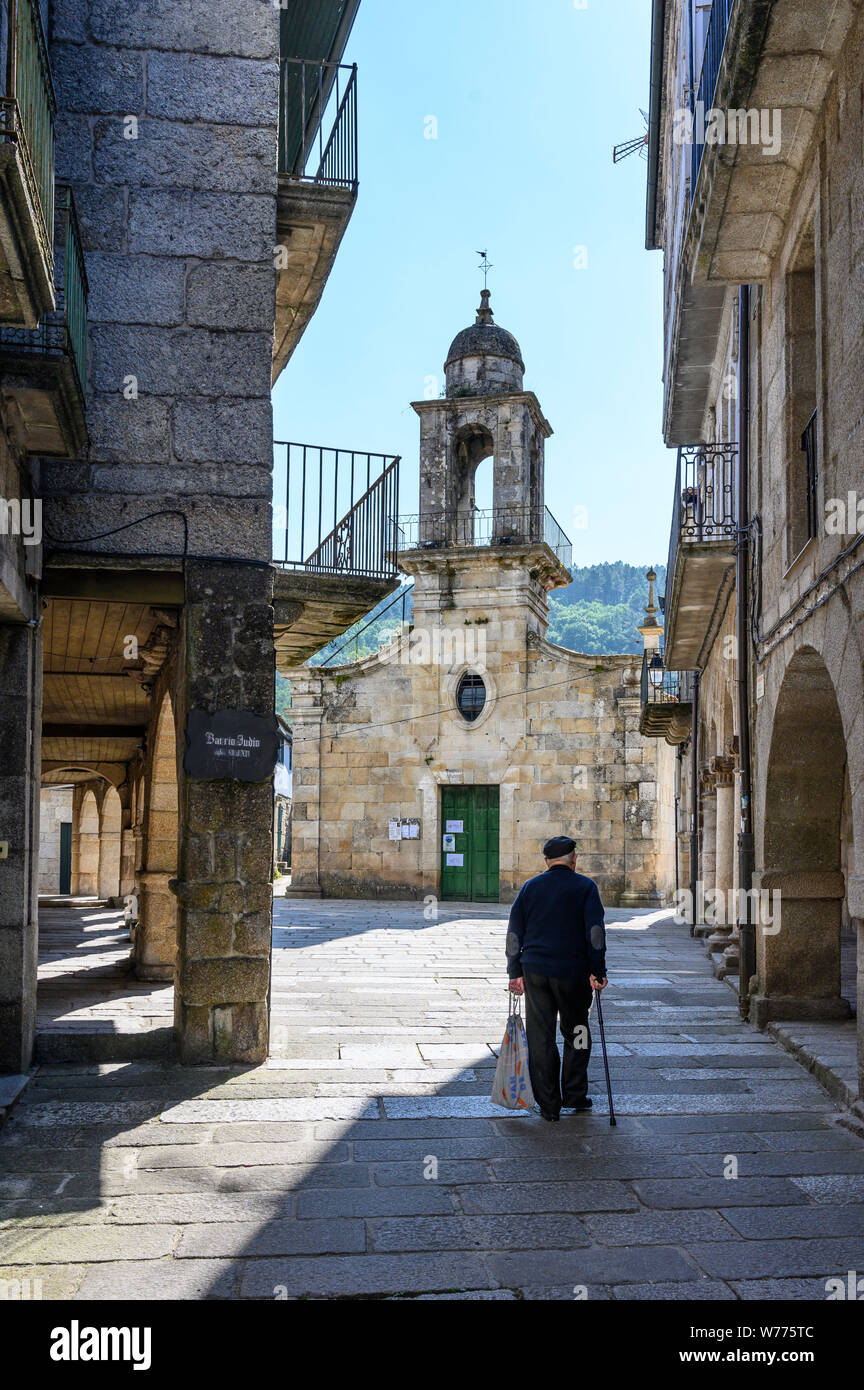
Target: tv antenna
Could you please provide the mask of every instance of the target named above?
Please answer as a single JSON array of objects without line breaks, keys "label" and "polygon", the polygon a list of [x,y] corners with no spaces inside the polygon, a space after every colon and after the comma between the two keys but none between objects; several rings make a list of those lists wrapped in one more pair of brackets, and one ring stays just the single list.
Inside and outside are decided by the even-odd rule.
[{"label": "tv antenna", "polygon": [[613,164],[617,164],[638,151],[640,158],[647,159],[648,155],[649,133],[650,122],[647,113],[639,109],[646,127],[645,134],[641,137],[627,141],[617,145],[613,149]]}]

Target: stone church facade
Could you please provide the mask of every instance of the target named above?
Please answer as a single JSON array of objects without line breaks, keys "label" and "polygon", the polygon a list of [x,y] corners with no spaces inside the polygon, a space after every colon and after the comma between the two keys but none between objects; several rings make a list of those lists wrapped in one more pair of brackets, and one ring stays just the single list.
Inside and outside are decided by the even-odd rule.
[{"label": "stone church facade", "polygon": [[[541,846],[550,835],[566,833],[578,840],[580,869],[596,879],[607,903],[648,906],[669,902],[675,885],[674,752],[640,735],[636,656],[588,656],[556,646],[547,639],[549,592],[570,582],[571,545],[544,505],[544,446],[552,431],[533,392],[524,390],[522,354],[514,337],[495,324],[486,291],[476,323],[457,336],[446,362],[446,396],[414,404],[421,425],[419,514],[403,523],[399,567],[414,583],[414,621],[372,657],[341,669],[302,667],[291,672],[295,753],[292,893],[299,896],[421,898],[510,902],[525,879],[542,869]],[[493,507],[486,513],[476,507],[475,474],[481,461],[493,457]]]}]

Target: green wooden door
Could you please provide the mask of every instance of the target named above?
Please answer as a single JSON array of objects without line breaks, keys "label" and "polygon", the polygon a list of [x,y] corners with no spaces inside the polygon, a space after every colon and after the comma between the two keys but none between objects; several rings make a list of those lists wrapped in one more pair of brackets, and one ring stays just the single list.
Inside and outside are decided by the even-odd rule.
[{"label": "green wooden door", "polygon": [[71,862],[72,828],[71,822],[60,822],[60,829],[59,894],[64,895],[71,895]]},{"label": "green wooden door", "polygon": [[[499,902],[499,788],[495,786],[455,786],[442,788],[442,836],[453,835],[452,849],[442,837],[441,900]],[[455,862],[447,862],[455,857]]]}]

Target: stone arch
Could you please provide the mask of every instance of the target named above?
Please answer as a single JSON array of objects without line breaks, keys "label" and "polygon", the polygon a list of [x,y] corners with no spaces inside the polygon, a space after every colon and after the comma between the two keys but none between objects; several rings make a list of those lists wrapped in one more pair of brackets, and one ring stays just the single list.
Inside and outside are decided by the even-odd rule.
[{"label": "stone arch", "polygon": [[811,646],[801,646],[787,664],[775,705],[763,796],[761,889],[779,896],[780,919],[757,930],[758,1020],[843,1017],[849,1012],[840,990],[841,923],[846,889],[841,850],[841,825],[848,750],[835,685],[822,655]]},{"label": "stone arch", "polygon": [[177,944],[177,901],[169,886],[178,873],[178,808],[177,757],[175,719],[170,693],[163,696],[153,731],[152,749],[144,779],[143,844],[143,866],[137,873],[139,920],[134,935],[134,956],[136,972],[139,978],[151,980],[173,979]]},{"label": "stone arch", "polygon": [[98,896],[106,900],[118,897],[120,892],[120,874],[122,819],[122,807],[119,794],[115,787],[109,785],[105,790],[101,801],[99,823]]},{"label": "stone arch", "polygon": [[72,887],[74,896],[98,896],[99,872],[99,809],[93,786],[86,786],[75,802],[73,817]]},{"label": "stone arch", "polygon": [[[471,422],[457,430],[453,440],[453,461],[452,479],[455,529],[455,538],[457,544],[473,544],[475,540],[476,474],[481,463],[493,456],[495,447],[492,433],[486,426],[478,422]],[[494,504],[494,482],[493,478],[493,508]]]}]

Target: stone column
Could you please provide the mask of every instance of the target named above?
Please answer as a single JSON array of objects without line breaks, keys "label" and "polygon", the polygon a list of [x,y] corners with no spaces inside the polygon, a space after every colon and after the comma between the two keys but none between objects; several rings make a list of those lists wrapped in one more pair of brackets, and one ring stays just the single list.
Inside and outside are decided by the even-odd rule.
[{"label": "stone column", "polygon": [[847,903],[849,915],[857,932],[857,970],[856,987],[857,1009],[857,1050],[859,1089],[859,1100],[853,1108],[860,1118],[864,1121],[864,875],[850,875],[847,885]]},{"label": "stone column", "polygon": [[[175,1024],[183,1063],[261,1063],[267,1057],[272,916],[272,866],[273,776],[260,783],[193,778],[183,771],[180,776],[180,831],[178,879],[172,883],[179,904],[177,977],[175,987]],[[189,560],[186,577],[186,602],[183,615],[178,723],[182,735],[190,709],[242,711],[274,716],[275,658],[270,567]]]},{"label": "stone column", "polygon": [[[700,848],[700,881],[703,895],[715,887],[717,803],[714,775],[710,768],[705,767],[700,774],[700,800],[702,812],[702,830]],[[694,936],[709,937],[714,930],[714,926],[698,920],[699,903],[694,906],[695,925]]]},{"label": "stone column", "polygon": [[732,933],[730,916],[734,878],[735,841],[734,764],[731,758],[716,757],[712,763],[716,793],[715,887],[723,895],[718,904],[717,925],[706,941],[710,951],[722,951],[727,946]]},{"label": "stone column", "polygon": [[130,823],[130,812],[124,808],[123,817],[123,828],[121,832],[121,851],[120,892],[121,898],[134,893],[135,885],[135,862],[136,848],[134,831]]},{"label": "stone column", "polygon": [[321,898],[323,894],[319,878],[320,865],[321,805],[321,763],[319,755],[323,712],[322,677],[310,671],[300,670],[291,673],[293,746],[292,857],[291,884],[285,896],[305,898]]},{"label": "stone column", "polygon": [[0,857],[0,921],[0,1069],[18,1073],[26,1071],[31,1063],[35,1023],[37,954],[37,907],[41,686],[42,659],[40,630],[23,625],[0,625],[0,686],[3,696],[0,712]]},{"label": "stone column", "polygon": [[137,876],[138,924],[134,936],[135,975],[139,980],[153,982],[173,980],[175,975],[177,952],[177,904],[170,887],[176,870],[148,869],[140,870]]},{"label": "stone column", "polygon": [[757,962],[760,993],[751,1000],[751,1020],[761,1027],[773,1020],[809,1020],[847,1018],[851,1007],[840,995],[841,979],[840,951],[842,908],[846,890],[843,872],[771,869],[754,876],[754,887],[769,899],[773,921],[757,925]]},{"label": "stone column", "polygon": [[739,900],[740,895],[738,837],[740,832],[741,774],[738,764],[738,739],[737,735],[730,740],[729,751],[735,766],[733,788],[733,814],[734,818],[733,833],[734,838],[733,853],[733,898],[734,910],[730,919],[731,933],[723,953],[722,975],[737,974],[740,966],[740,945]]}]

